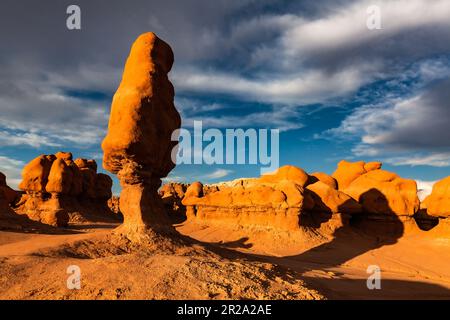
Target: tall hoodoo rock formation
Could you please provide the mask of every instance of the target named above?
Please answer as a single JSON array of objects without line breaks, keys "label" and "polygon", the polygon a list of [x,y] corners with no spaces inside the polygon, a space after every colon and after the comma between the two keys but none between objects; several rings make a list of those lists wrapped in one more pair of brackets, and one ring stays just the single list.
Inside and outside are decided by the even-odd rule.
[{"label": "tall hoodoo rock formation", "polygon": [[68,152],[59,152],[54,155],[41,155],[31,161],[24,168],[22,172],[23,179],[19,186],[24,193],[16,208],[17,213],[27,215],[30,219],[54,226],[66,226],[73,215],[78,215],[101,214],[108,210],[107,201],[111,196],[112,179],[106,175],[96,172],[97,166],[94,160],[79,159],[73,160],[72,154]]},{"label": "tall hoodoo rock formation", "polygon": [[175,165],[171,158],[171,152],[176,143],[170,140],[173,131],[179,128],[181,124],[180,116],[174,105],[174,89],[167,75],[171,68],[174,60],[173,53],[169,45],[152,33],[144,33],[133,44],[125,66],[121,83],[113,98],[107,136],[103,139],[102,147],[104,154],[102,167],[118,176],[122,187],[120,202],[120,209],[124,217],[124,223],[121,229],[128,235],[165,229],[167,219],[163,204],[160,199],[157,191],[161,184],[161,178],[166,177]]}]

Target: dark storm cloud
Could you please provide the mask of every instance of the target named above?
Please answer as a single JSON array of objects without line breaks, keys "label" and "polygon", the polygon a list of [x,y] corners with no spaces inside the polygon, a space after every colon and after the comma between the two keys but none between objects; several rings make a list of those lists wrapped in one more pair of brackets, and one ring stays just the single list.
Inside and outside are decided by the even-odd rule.
[{"label": "dark storm cloud", "polygon": [[[112,95],[120,80],[120,73],[132,42],[140,33],[153,30],[170,42],[177,53],[177,63],[187,63],[192,60],[206,59],[220,48],[215,48],[213,34],[230,13],[251,4],[252,1],[195,1],[134,1],[127,3],[120,1],[76,1],[81,8],[82,31],[69,31],[66,27],[66,8],[73,1],[2,1],[0,15],[0,109],[2,116],[0,120],[0,141],[2,145],[27,144],[32,146],[61,144],[66,140],[82,144],[98,143],[106,126],[110,102],[106,100],[85,99],[83,92],[98,92],[107,96]],[[73,91],[81,93],[77,96],[66,94]]]},{"label": "dark storm cloud", "polygon": [[[183,111],[190,106],[196,110],[195,116],[201,118],[206,106],[199,107],[196,97],[231,96],[236,100],[256,102],[270,107],[270,111],[254,108],[238,119],[234,114],[225,114],[223,109],[209,110],[217,113],[205,117],[206,121],[221,127],[244,121],[260,123],[266,120],[287,130],[302,127],[295,107],[306,104],[325,104],[334,100],[350,97],[362,87],[381,79],[400,76],[409,70],[410,63],[450,53],[450,37],[449,2],[441,0],[431,2],[423,0],[373,1],[298,1],[252,0],[125,1],[87,0],[73,2],[57,0],[37,1],[6,0],[0,3],[0,143],[4,145],[27,144],[31,146],[76,143],[81,145],[98,144],[106,128],[111,96],[119,83],[122,69],[132,41],[142,32],[153,31],[170,43],[175,53],[176,61],[171,75],[177,92],[177,101],[186,104]],[[423,137],[413,138],[407,129],[398,127],[382,142],[396,148],[405,148],[408,144],[440,148],[440,144]],[[71,3],[81,6],[82,31],[69,31],[66,27],[66,9]],[[367,6],[378,3],[382,10],[382,30],[367,30]],[[447,136],[438,118],[445,119],[449,115],[437,106],[431,108],[430,129],[433,136]],[[376,134],[355,130],[352,134],[364,140],[357,148],[367,147],[367,137],[382,139]],[[427,118],[424,108],[411,104],[408,108]],[[420,96],[420,92],[412,92],[410,96]],[[432,101],[425,94],[420,98],[425,100]]]},{"label": "dark storm cloud", "polygon": [[446,78],[437,80],[428,86],[411,96],[400,99],[398,98],[387,101],[382,105],[366,106],[357,109],[343,121],[340,127],[328,131],[335,137],[355,137],[359,140],[353,150],[356,155],[366,157],[370,156],[377,157],[383,156],[386,162],[397,165],[407,164],[414,165],[450,166],[450,132],[449,128],[450,118],[450,75]]}]

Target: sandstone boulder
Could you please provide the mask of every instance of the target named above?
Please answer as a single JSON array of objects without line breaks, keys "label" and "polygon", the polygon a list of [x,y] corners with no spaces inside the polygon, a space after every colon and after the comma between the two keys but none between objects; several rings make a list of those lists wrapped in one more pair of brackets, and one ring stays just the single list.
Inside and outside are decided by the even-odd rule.
[{"label": "sandstone boulder", "polygon": [[33,192],[45,192],[45,188],[47,184],[50,171],[52,164],[56,157],[53,155],[41,155],[33,160],[25,166],[22,172],[22,181],[19,185],[19,189],[26,191]]},{"label": "sandstone boulder", "polygon": [[426,209],[427,214],[431,216],[443,218],[450,218],[450,176],[435,183],[433,186],[431,194],[425,198],[421,205],[421,208]]},{"label": "sandstone boulder", "polygon": [[397,174],[383,170],[382,169],[373,170],[361,175],[355,179],[342,191],[349,195],[361,204],[365,213],[385,215],[408,216],[413,216],[419,208],[419,200],[417,194],[417,186],[414,180],[401,178]]},{"label": "sandstone boulder", "polygon": [[259,179],[259,182],[264,183],[276,183],[283,180],[287,180],[292,181],[301,186],[305,186],[309,179],[309,175],[302,169],[291,165],[287,165],[280,168],[272,173],[262,175]]},{"label": "sandstone boulder", "polygon": [[369,162],[364,165],[364,168],[366,172],[367,172],[375,170],[381,169],[382,165],[382,163],[380,162]]},{"label": "sandstone boulder", "polygon": [[310,173],[310,177],[308,183],[311,184],[316,182],[319,181],[326,184],[330,187],[334,189],[337,189],[337,183],[336,179],[329,175],[325,173],[321,172],[315,172],[311,174]]},{"label": "sandstone boulder", "polygon": [[341,160],[338,164],[337,170],[332,174],[332,177],[337,180],[338,188],[340,190],[346,189],[349,186],[351,182],[358,178],[360,176],[367,172],[365,168],[365,164],[363,161],[353,162],[349,162],[345,160]]},{"label": "sandstone boulder", "polygon": [[53,162],[47,179],[48,181],[44,189],[49,193],[69,194],[71,190],[73,174],[72,170],[66,163],[63,159],[57,157]]},{"label": "sandstone boulder", "polygon": [[362,209],[360,204],[355,200],[348,195],[331,187],[327,184],[321,181],[319,181],[314,183],[307,186],[306,188],[310,193],[314,201],[314,206],[312,209],[313,211],[329,213],[339,213],[356,214],[361,213]]}]

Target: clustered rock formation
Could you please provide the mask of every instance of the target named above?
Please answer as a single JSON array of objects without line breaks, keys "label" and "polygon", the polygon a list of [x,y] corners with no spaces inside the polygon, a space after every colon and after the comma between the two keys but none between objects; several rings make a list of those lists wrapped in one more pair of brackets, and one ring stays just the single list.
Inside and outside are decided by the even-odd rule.
[{"label": "clustered rock formation", "polygon": [[[199,220],[207,223],[226,224],[244,227],[276,229],[287,231],[299,230],[302,225],[316,224],[326,217],[334,222],[332,228],[340,227],[348,219],[341,214],[353,214],[361,212],[361,207],[354,199],[335,188],[336,183],[333,178],[323,173],[316,173],[310,176],[302,169],[292,166],[285,166],[280,168],[273,174],[264,175],[257,179],[250,179],[238,180],[231,184],[223,184],[215,186],[219,190],[204,194],[201,182],[194,183],[188,188],[182,201],[187,209],[187,218]],[[307,215],[303,213],[315,213]]]},{"label": "clustered rock formation", "polygon": [[177,221],[177,219],[181,219],[186,216],[186,208],[181,202],[184,197],[186,191],[189,186],[188,184],[180,183],[167,183],[162,186],[158,192],[165,206],[165,209],[169,216],[173,220]]},{"label": "clustered rock formation", "polygon": [[59,152],[54,155],[41,155],[29,162],[22,171],[22,181],[18,187],[24,192],[15,209],[17,213],[27,215],[30,219],[54,226],[66,226],[71,218],[75,219],[91,214],[100,215],[108,211],[107,201],[111,196],[112,179],[107,175],[97,172],[97,165],[95,160],[78,159],[74,160],[70,152]]},{"label": "clustered rock formation", "polygon": [[166,200],[177,199],[186,207],[186,216],[189,221],[233,227],[242,227],[291,231],[299,230],[304,227],[324,228],[331,232],[349,223],[350,218],[356,221],[362,221],[380,232],[392,232],[399,236],[410,229],[419,227],[427,231],[426,225],[431,223],[429,219],[439,219],[447,223],[450,216],[450,177],[436,183],[431,194],[421,204],[417,195],[416,181],[402,178],[396,174],[382,169],[381,162],[353,162],[341,161],[332,176],[319,172],[308,174],[302,169],[292,166],[281,167],[273,174],[264,175],[259,178],[241,179],[204,187],[200,182],[195,182],[178,194],[173,184],[164,185],[161,193]]},{"label": "clustered rock formation", "polygon": [[133,44],[125,66],[121,83],[113,98],[107,136],[103,139],[102,148],[104,152],[103,167],[118,176],[122,189],[120,200],[120,210],[124,217],[124,223],[121,230],[129,238],[136,238],[132,235],[156,232],[167,228],[169,224],[163,203],[158,195],[158,189],[161,185],[161,178],[166,177],[175,165],[171,158],[172,149],[176,146],[176,142],[171,140],[172,132],[181,126],[180,116],[174,105],[174,89],[167,75],[172,66],[174,58],[173,53],[169,45],[160,39],[153,33],[144,33]]}]

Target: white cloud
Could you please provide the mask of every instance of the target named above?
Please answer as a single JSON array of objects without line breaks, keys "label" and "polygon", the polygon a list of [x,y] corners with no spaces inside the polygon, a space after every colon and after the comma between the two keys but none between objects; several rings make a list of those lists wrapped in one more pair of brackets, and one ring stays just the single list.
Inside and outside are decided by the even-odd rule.
[{"label": "white cloud", "polygon": [[[378,38],[384,39],[397,33],[428,25],[439,25],[450,26],[449,16],[450,8],[450,2],[443,0],[428,1],[424,0],[392,0],[378,1],[369,0],[367,1],[358,1],[347,6],[342,6],[333,11],[330,15],[313,20],[291,19],[291,24],[282,37],[282,43],[290,55],[311,55],[321,51],[334,50],[348,46],[360,45],[367,42],[373,41]],[[368,7],[374,5],[380,6],[381,14],[382,30],[368,30],[366,22],[369,16],[366,11]]]},{"label": "white cloud", "polygon": [[427,155],[417,155],[419,156],[412,155],[399,157],[387,158],[386,162],[396,166],[402,165],[417,166],[423,166],[446,167],[450,167],[450,152],[446,153],[435,153]]},{"label": "white cloud", "polygon": [[450,94],[448,90],[450,83],[450,77],[443,80],[435,81],[410,97],[398,98],[389,98],[384,103],[377,105],[366,105],[355,110],[343,120],[338,128],[331,129],[325,132],[335,138],[356,140],[356,144],[351,150],[357,156],[376,157],[394,165],[405,165],[414,166],[423,165],[439,167],[445,167],[450,166],[450,130],[447,129],[450,122]]},{"label": "white cloud", "polygon": [[0,156],[0,172],[4,173],[6,176],[7,182],[9,186],[15,189],[17,189],[18,185],[21,181],[21,171],[25,164],[23,161],[3,156]]},{"label": "white cloud", "polygon": [[[278,129],[281,131],[285,131],[302,128],[301,118],[302,114],[298,108],[286,106],[276,106],[266,107],[270,110],[258,110],[257,108],[250,110],[253,112],[243,115],[234,115],[233,109],[237,110],[239,106],[231,105],[229,106],[216,103],[203,103],[194,99],[189,99],[184,98],[176,100],[176,104],[181,114],[182,120],[182,126],[186,128],[192,128],[195,121],[202,121],[203,128],[267,128]],[[210,114],[214,111],[214,115]]]},{"label": "white cloud", "polygon": [[220,169],[218,169],[213,172],[209,174],[204,175],[204,178],[207,179],[211,180],[215,179],[219,179],[224,177],[227,176],[233,172],[232,170]]},{"label": "white cloud", "polygon": [[418,192],[418,196],[420,200],[421,201],[423,201],[430,193],[431,195],[433,185],[438,181],[430,181],[416,180],[417,184]]},{"label": "white cloud", "polygon": [[198,69],[193,69],[179,70],[172,78],[177,89],[181,91],[196,92],[200,93],[203,92],[235,95],[245,100],[256,101],[267,103],[281,103],[289,105],[305,104],[322,102],[351,93],[367,82],[366,74],[374,68],[375,64],[371,63],[330,74],[320,70],[312,70],[288,75],[284,74],[262,75],[258,78],[246,78],[233,73],[224,73],[218,70],[212,71],[206,71]]},{"label": "white cloud", "polygon": [[[83,147],[98,143],[104,134],[108,122],[109,104],[102,101],[89,100],[68,95],[63,88],[90,92],[105,85],[107,73],[101,76],[94,71],[88,72],[86,67],[80,67],[79,74],[65,77],[61,74],[57,76],[51,72],[36,73],[36,70],[25,70],[19,66],[16,71],[7,68],[3,70],[3,74],[0,80],[0,111],[2,115],[0,122],[0,143],[4,146],[27,146],[37,148],[44,146],[56,147],[69,144]],[[16,72],[22,75],[18,80],[13,77]],[[93,82],[100,83],[95,86]],[[39,79],[42,76],[45,80]]]},{"label": "white cloud", "polygon": [[31,147],[38,148],[44,146],[52,146],[56,147],[61,145],[52,141],[52,140],[45,136],[34,133],[28,132],[17,132],[13,133],[5,131],[0,131],[0,145],[5,146],[22,146],[26,145]]},{"label": "white cloud", "polygon": [[[346,5],[333,5],[326,15],[310,17],[292,14],[262,15],[246,20],[237,21],[226,34],[218,34],[213,43],[223,51],[217,50],[217,60],[223,52],[229,53],[230,47],[235,49],[237,69],[230,71],[208,65],[195,68],[177,67],[172,77],[178,92],[214,93],[232,95],[246,100],[294,105],[326,102],[331,99],[342,97],[353,93],[366,84],[401,73],[401,67],[397,61],[406,61],[417,52],[417,57],[422,57],[437,50],[442,50],[442,44],[435,41],[418,46],[417,42],[423,42],[420,37],[429,33],[428,39],[440,35],[443,41],[449,36],[450,18],[449,20],[450,3],[446,0],[427,1],[423,0],[371,1],[355,1]],[[366,25],[368,7],[375,4],[381,7],[382,30],[369,30]],[[423,29],[428,27],[433,27],[428,31]],[[228,54],[221,59],[228,59]]]}]

